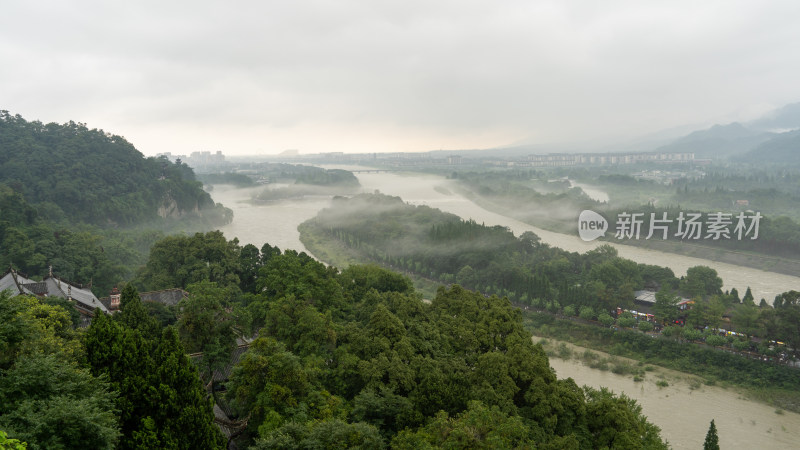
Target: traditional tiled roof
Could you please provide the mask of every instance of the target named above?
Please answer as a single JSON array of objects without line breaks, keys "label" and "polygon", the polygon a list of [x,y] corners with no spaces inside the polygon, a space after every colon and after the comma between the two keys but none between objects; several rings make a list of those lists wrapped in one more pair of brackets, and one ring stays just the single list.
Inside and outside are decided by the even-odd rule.
[{"label": "traditional tiled roof", "polygon": [[16,273],[10,270],[9,269],[0,280],[0,291],[5,291],[7,290],[12,292],[12,295],[18,295],[22,293],[21,288],[18,284],[16,280]]},{"label": "traditional tiled roof", "polygon": [[39,296],[48,294],[47,288],[47,284],[44,282],[34,282],[32,283],[26,283],[22,285],[25,288],[34,294]]},{"label": "traditional tiled roof", "polygon": [[81,288],[55,277],[46,277],[43,281],[47,283],[48,291],[48,296],[56,296],[64,298],[71,298],[85,308],[90,310],[99,309],[105,313],[108,313],[108,309],[102,304],[90,290]]},{"label": "traditional tiled roof", "polygon": [[70,298],[75,301],[78,308],[90,313],[97,309],[107,313],[108,309],[103,305],[89,289],[86,289],[52,276],[46,278],[40,282],[30,279],[15,271],[10,269],[0,280],[0,290],[8,290],[14,295],[34,295],[42,297],[53,297]]},{"label": "traditional tiled roof", "polygon": [[164,304],[168,306],[173,306],[177,305],[179,301],[189,296],[188,292],[178,288],[170,289],[140,293],[140,297],[142,301],[152,301]]},{"label": "traditional tiled roof", "polygon": [[637,301],[652,304],[656,302],[655,293],[654,291],[644,290],[634,291],[635,299]]},{"label": "traditional tiled roof", "polygon": [[110,301],[110,297],[102,297],[98,299],[103,306],[108,310],[110,311],[111,309]]},{"label": "traditional tiled roof", "polygon": [[[139,294],[141,301],[148,302],[146,301],[161,303],[167,306],[175,306],[183,299],[188,297],[190,293],[178,288],[173,288],[164,290],[144,292]],[[111,301],[110,297],[103,297],[98,300],[108,309],[111,310]]]}]

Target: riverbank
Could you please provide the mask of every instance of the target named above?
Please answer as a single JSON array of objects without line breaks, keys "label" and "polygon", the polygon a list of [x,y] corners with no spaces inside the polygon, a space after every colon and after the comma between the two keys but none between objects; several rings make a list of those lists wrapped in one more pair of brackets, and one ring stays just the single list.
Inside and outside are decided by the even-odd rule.
[{"label": "riverbank", "polygon": [[[600,238],[597,242],[634,247],[713,261],[796,277],[800,275],[800,260],[795,260],[749,251],[738,251],[705,245],[695,242],[681,242],[662,240],[628,240],[604,239]],[[535,221],[518,210],[504,207],[485,198],[470,190],[462,185],[458,192],[479,206],[490,211],[513,218],[527,224],[545,229],[545,230],[573,237],[577,236],[574,232],[576,224],[553,220]],[[765,300],[772,302],[771,297]]]},{"label": "riverbank", "polygon": [[[550,338],[545,338],[544,347],[550,358],[550,363],[559,378],[573,378],[578,385],[586,385],[597,388],[606,387],[617,393],[624,393],[637,401],[646,417],[661,428],[663,437],[676,449],[700,449],[711,420],[715,420],[720,440],[720,447],[727,449],[751,449],[758,448],[781,449],[794,449],[800,441],[800,414],[776,409],[761,403],[746,399],[738,390],[705,384],[702,378],[624,357],[617,356]],[[533,336],[534,342],[541,342],[542,336]],[[592,364],[601,364],[593,369]]]},{"label": "riverbank", "polygon": [[[572,320],[560,319],[550,314],[531,311],[525,311],[523,315],[526,327],[532,334],[562,341],[633,360],[642,364],[657,365],[697,377],[703,384],[734,388],[750,399],[778,409],[800,413],[800,370],[783,365],[749,358],[740,354],[695,343],[677,341],[673,339],[631,330],[619,331],[591,324],[580,323]],[[606,368],[614,368],[617,373],[624,374],[643,375],[636,370],[606,361]]]}]

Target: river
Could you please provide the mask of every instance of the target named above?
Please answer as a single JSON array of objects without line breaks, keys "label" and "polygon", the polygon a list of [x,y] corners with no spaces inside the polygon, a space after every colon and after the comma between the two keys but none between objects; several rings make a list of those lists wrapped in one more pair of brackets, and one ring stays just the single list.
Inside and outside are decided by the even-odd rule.
[{"label": "river", "polygon": [[[586,242],[576,236],[548,231],[484,209],[463,196],[455,194],[456,190],[451,181],[441,177],[415,174],[379,173],[357,174],[364,192],[380,191],[385,194],[398,196],[413,204],[424,204],[488,225],[499,225],[507,227],[518,236],[527,230],[537,234],[544,243],[571,251],[583,253],[604,244],[598,241]],[[233,189],[229,186],[217,185],[212,193],[213,199],[234,210],[234,222],[220,229],[228,236],[236,236],[244,243],[252,243],[260,247],[265,241],[284,249],[306,251],[299,239],[297,225],[312,217],[321,209],[329,205],[329,199],[322,197],[282,201],[267,204],[253,205],[248,202],[252,194],[264,188]],[[800,290],[800,277],[792,276],[703,259],[636,247],[609,243],[617,249],[619,255],[637,262],[670,267],[680,278],[690,267],[704,265],[715,269],[723,281],[723,290],[735,288],[742,294],[750,287],[756,301],[764,297],[770,304],[776,295],[791,290]]]},{"label": "river", "polygon": [[[583,253],[604,244],[598,241],[586,242],[576,236],[548,231],[484,209],[463,196],[455,194],[456,190],[451,181],[438,176],[414,174],[382,173],[363,173],[357,175],[364,192],[380,191],[385,194],[398,196],[413,204],[423,204],[489,225],[499,225],[507,227],[518,236],[527,230],[537,234],[544,243],[571,251]],[[216,202],[220,202],[234,211],[234,222],[220,229],[229,237],[236,236],[243,243],[253,243],[259,247],[266,242],[284,249],[307,251],[299,240],[297,225],[314,216],[316,212],[330,204],[330,200],[322,197],[282,201],[267,204],[253,205],[248,202],[252,194],[264,188],[233,189],[229,186],[217,185],[211,194]],[[770,304],[776,295],[791,290],[800,290],[800,277],[787,275],[698,258],[619,244],[608,243],[616,248],[620,256],[642,263],[659,265],[671,268],[680,278],[690,267],[704,265],[715,269],[723,281],[723,289],[736,288],[742,295],[749,286],[757,302],[764,297]]]},{"label": "river", "polygon": [[[551,357],[549,362],[560,378],[572,377],[578,385],[603,386],[617,393],[623,392],[637,401],[648,420],[662,428],[662,435],[674,449],[701,449],[711,420],[715,420],[721,449],[797,449],[800,444],[800,414],[783,411],[777,413],[775,409],[764,404],[744,399],[734,391],[690,382],[690,377],[685,374],[661,368],[646,373],[643,381],[635,382],[631,375],[626,376],[591,368],[574,359],[567,360]],[[668,382],[668,386],[660,387],[655,384],[662,379]],[[584,348],[568,345],[577,353],[582,353]]]},{"label": "river", "polygon": [[[365,191],[371,192],[377,189],[385,194],[396,195],[413,204],[424,204],[488,225],[499,225],[507,227],[518,236],[526,231],[531,231],[538,235],[544,243],[570,251],[583,253],[604,244],[598,241],[586,242],[575,236],[544,230],[505,216],[483,209],[465,197],[453,193],[457,191],[451,181],[440,177],[420,175],[378,174],[358,174],[360,181]],[[728,290],[735,287],[742,295],[750,286],[755,299],[765,298],[770,304],[776,295],[793,289],[800,290],[800,277],[792,276],[703,259],[636,247],[609,243],[617,249],[619,255],[640,263],[652,264],[669,267],[679,276],[685,275],[688,268],[700,265],[708,266],[716,270],[723,281],[723,289]]]},{"label": "river", "polygon": [[298,225],[316,215],[318,211],[330,206],[330,197],[312,197],[299,200],[287,200],[265,203],[254,204],[250,202],[252,196],[266,188],[262,186],[250,188],[235,188],[229,185],[214,185],[214,189],[210,193],[215,202],[220,203],[233,210],[234,216],[232,223],[220,228],[228,239],[237,237],[242,245],[249,243],[255,245],[260,249],[265,242],[278,247],[282,250],[289,249],[308,252],[299,239]]},{"label": "river", "polygon": [[[553,358],[550,362],[560,377],[573,377],[579,385],[605,386],[617,392],[624,392],[642,404],[644,414],[663,429],[662,435],[676,448],[700,448],[710,420],[715,419],[723,448],[797,448],[800,441],[800,415],[787,412],[776,414],[774,408],[742,399],[735,391],[706,386],[692,391],[684,381],[670,381],[670,387],[659,389],[652,380],[634,384],[631,378],[586,367],[575,361],[563,361]],[[249,202],[251,195],[264,187],[236,189],[218,184],[211,193],[215,201],[222,203],[234,211],[234,221],[221,229],[228,238],[237,237],[242,244],[251,243],[260,247],[266,242],[284,249],[307,251],[299,240],[297,225],[314,216],[321,209],[330,205],[330,198],[319,197],[254,205]],[[542,241],[572,251],[585,252],[600,244],[584,242],[577,237],[543,230],[486,210],[458,194],[449,180],[435,176],[384,173],[380,174],[357,174],[365,192],[375,191],[398,196],[413,204],[424,204],[490,225],[508,226],[517,236],[525,231],[532,231],[541,237]],[[800,288],[800,278],[700,259],[626,246],[615,245],[621,256],[640,262],[668,266],[681,276],[690,266],[705,265],[715,268],[724,280],[726,289],[736,287],[741,293],[750,285],[756,298],[772,299],[777,293]]]}]

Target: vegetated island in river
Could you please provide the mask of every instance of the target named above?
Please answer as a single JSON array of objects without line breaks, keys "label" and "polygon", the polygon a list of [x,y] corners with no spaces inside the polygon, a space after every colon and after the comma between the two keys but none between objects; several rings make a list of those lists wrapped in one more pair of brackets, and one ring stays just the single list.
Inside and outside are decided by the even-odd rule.
[{"label": "vegetated island in river", "polygon": [[252,201],[256,203],[264,203],[292,199],[300,199],[308,196],[323,195],[328,196],[354,194],[360,186],[357,178],[349,171],[337,169],[325,169],[311,166],[282,164],[270,164],[259,169],[260,179],[270,181],[262,191],[254,195]]},{"label": "vegetated island in river", "polygon": [[[796,360],[795,349],[800,348],[800,292],[790,291],[779,296],[775,307],[766,304],[756,305],[751,295],[721,292],[722,281],[713,269],[702,266],[690,268],[686,276],[679,280],[669,268],[637,263],[618,257],[614,248],[603,246],[584,254],[572,253],[540,243],[532,232],[517,237],[501,226],[487,227],[429,207],[405,204],[400,198],[376,194],[363,194],[350,199],[335,198],[331,207],[300,226],[301,239],[308,249],[323,260],[337,263],[374,262],[404,273],[428,285],[455,283],[488,295],[504,296],[516,304],[546,312],[531,317],[532,323],[544,324],[557,338],[595,342],[602,349],[732,384],[748,388],[755,397],[785,409],[800,411],[800,380],[797,370],[785,364]],[[643,317],[624,312],[636,309],[633,292],[647,289],[656,293],[655,314]],[[554,314],[580,317],[595,324],[570,321],[552,322]],[[643,332],[654,332],[662,338],[654,339]],[[761,357],[778,363],[764,362]]]}]

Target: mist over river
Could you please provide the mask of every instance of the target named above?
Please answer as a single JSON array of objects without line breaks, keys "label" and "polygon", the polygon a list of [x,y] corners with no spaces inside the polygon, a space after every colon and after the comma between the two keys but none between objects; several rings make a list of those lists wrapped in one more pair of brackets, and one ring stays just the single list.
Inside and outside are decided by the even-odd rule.
[{"label": "mist over river", "polygon": [[[722,448],[745,449],[800,448],[800,415],[789,412],[776,414],[774,408],[742,399],[735,391],[706,386],[691,391],[687,382],[671,379],[669,387],[659,389],[651,379],[635,384],[631,378],[587,367],[573,361],[563,361],[553,358],[551,363],[560,378],[573,377],[579,385],[606,386],[618,393],[624,392],[639,402],[645,415],[662,429],[662,434],[674,448],[701,448],[710,419],[716,420]],[[211,196],[234,211],[234,222],[221,228],[227,238],[238,237],[241,244],[251,243],[260,248],[265,242],[280,248],[308,252],[299,240],[297,225],[315,216],[318,211],[330,205],[330,197],[315,197],[258,204],[250,203],[251,196],[265,187],[238,189],[223,185],[215,185]],[[364,192],[380,191],[385,194],[399,196],[409,203],[427,205],[488,225],[506,226],[518,236],[525,231],[531,231],[540,236],[543,242],[572,251],[585,252],[601,244],[584,242],[577,237],[543,230],[486,210],[457,194],[452,182],[441,177],[413,174],[380,173],[367,174],[357,174]],[[685,275],[687,268],[697,265],[704,265],[715,268],[724,281],[724,289],[735,287],[742,293],[750,286],[756,299],[765,298],[770,301],[779,293],[793,289],[800,290],[800,278],[695,258],[622,245],[614,245],[621,256],[639,262],[670,267],[678,276]]]},{"label": "mist over river", "polygon": [[[465,197],[458,195],[452,181],[439,176],[415,174],[379,173],[358,173],[357,176],[364,192],[373,192],[377,190],[382,193],[401,197],[404,201],[414,204],[425,204],[489,226],[498,225],[507,227],[518,236],[529,230],[538,235],[544,243],[571,251],[583,253],[604,244],[597,241],[585,242],[576,236],[544,230],[505,216],[484,209]],[[234,211],[233,223],[221,228],[228,238],[238,237],[241,243],[251,243],[259,247],[266,242],[281,248],[308,252],[299,240],[297,225],[315,216],[317,211],[330,205],[330,198],[315,197],[298,200],[286,200],[263,204],[253,204],[249,202],[252,195],[265,187],[235,189],[229,186],[217,185],[211,193],[216,202],[220,202]],[[791,290],[800,290],[800,277],[787,275],[693,257],[630,246],[610,243],[624,257],[640,263],[659,265],[671,268],[678,277],[685,275],[688,268],[700,265],[708,266],[716,270],[723,281],[723,289],[728,290],[735,287],[742,296],[749,286],[757,302],[764,297],[770,304],[776,295]],[[354,170],[360,168],[351,166],[331,166]]]}]

